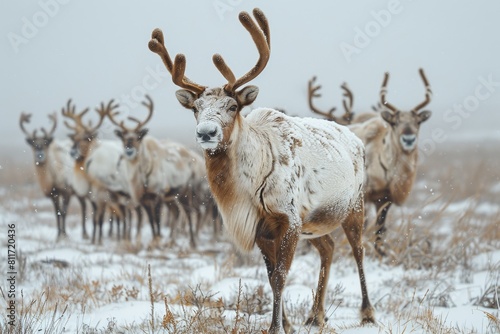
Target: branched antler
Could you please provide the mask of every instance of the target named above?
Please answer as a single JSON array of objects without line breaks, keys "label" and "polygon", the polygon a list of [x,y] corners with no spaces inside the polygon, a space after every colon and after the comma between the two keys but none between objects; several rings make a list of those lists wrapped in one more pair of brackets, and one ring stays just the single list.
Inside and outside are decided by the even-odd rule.
[{"label": "branched antler", "polygon": [[394,113],[399,113],[398,109],[394,106],[388,102],[387,102],[386,98],[387,90],[387,85],[389,78],[389,72],[386,72],[384,78],[380,93],[380,101],[382,105],[386,108],[390,110]]},{"label": "branched antler", "polygon": [[[234,92],[244,84],[249,82],[259,75],[266,66],[270,56],[270,31],[267,19],[264,14],[260,9],[256,8],[253,11],[255,22],[246,11],[239,14],[239,19],[241,23],[250,34],[257,47],[259,54],[259,58],[255,66],[243,76],[237,79],[220,54],[216,54],[212,57],[214,64],[228,82],[224,87],[227,92]],[[177,54],[173,63],[164,42],[164,37],[162,31],[158,28],[152,31],[152,37],[148,45],[149,49],[160,56],[165,66],[171,75],[174,83],[178,86],[189,90],[198,95],[202,93],[207,87],[197,84],[185,77],[186,57],[182,54]]]},{"label": "branched antler", "polygon": [[[426,89],[425,100],[410,111],[415,114],[421,109],[427,105],[430,101],[432,96],[432,92],[428,81],[423,70],[424,69],[419,69],[419,72]],[[386,100],[387,89],[387,85],[390,73],[386,72],[380,93],[381,101],[382,106],[390,110],[394,113],[399,113],[399,110],[391,104]]]},{"label": "branched antler", "polygon": [[80,113],[76,113],[76,106],[71,104],[71,98],[67,103],[66,108],[62,107],[62,115],[67,118],[72,120],[76,124],[73,126],[66,121],[63,123],[70,129],[77,131],[85,130],[87,132],[92,133],[96,131],[100,126],[108,114],[112,112],[114,109],[118,108],[118,104],[113,105],[114,99],[110,100],[106,106],[102,101],[99,107],[95,109],[99,115],[99,119],[96,125],[94,127],[91,120],[89,120],[86,126],[83,121],[83,116],[91,109],[87,108]]},{"label": "branched antler", "polygon": [[134,128],[130,128],[126,127],[124,121],[117,121],[114,116],[120,115],[118,111],[108,114],[108,118],[112,121],[111,122],[120,127],[123,131],[128,132],[132,132],[137,131],[143,127],[144,125],[148,123],[152,116],[154,109],[154,104],[150,96],[146,94],[146,101],[141,102],[148,110],[148,114],[145,120],[141,121],[137,118],[130,116],[127,118],[130,120],[137,123],[137,124]]},{"label": "branched antler", "polygon": [[20,116],[20,122],[19,120],[20,127],[24,134],[29,138],[34,138],[36,135],[36,131],[35,129],[31,135],[25,128],[24,126],[25,122],[26,124],[30,123],[32,114],[29,114],[22,112]]},{"label": "branched antler", "polygon": [[316,76],[314,76],[308,83],[308,100],[310,109],[315,113],[325,117],[329,120],[332,121],[336,121],[336,117],[332,114],[336,109],[337,108],[333,107],[327,112],[322,111],[315,107],[313,103],[313,98],[317,97],[321,97],[321,95],[318,91],[320,90],[322,86],[320,85],[315,85],[316,80]]},{"label": "branched antler", "polygon": [[64,106],[61,111],[61,112],[63,116],[73,121],[74,121],[75,125],[73,126],[68,123],[70,122],[64,121],[64,123],[68,129],[75,130],[75,131],[86,127],[83,124],[82,118],[89,110],[89,108],[84,109],[83,111],[77,114],[76,111],[76,105],[72,105],[72,101],[70,98],[67,102],[66,109]]},{"label": "branched antler", "polygon": [[243,76],[238,79],[236,79],[233,73],[220,54],[215,54],[213,57],[214,64],[228,82],[225,86],[225,90],[229,92],[235,92],[238,88],[252,80],[260,74],[266,66],[270,56],[270,31],[267,19],[264,14],[260,9],[256,8],[252,11],[257,25],[247,12],[241,12],[239,15],[239,19],[241,23],[250,34],[257,47],[259,54],[259,58],[255,66]]},{"label": "branched antler", "polygon": [[148,44],[149,49],[153,52],[157,53],[161,58],[165,66],[169,72],[172,76],[173,82],[180,87],[187,89],[197,94],[201,94],[206,88],[206,87],[195,83],[190,80],[184,75],[186,62],[184,54],[178,54],[175,59],[175,64],[173,63],[167,50],[164,43],[164,37],[161,29],[157,28],[153,30],[151,39]]},{"label": "branched antler", "polygon": [[95,109],[96,111],[99,115],[99,120],[96,126],[92,127],[92,124],[90,120],[86,128],[88,132],[95,132],[101,125],[106,117],[119,107],[118,103],[114,104],[114,99],[111,99],[106,106],[103,101],[100,103],[100,107]]},{"label": "branched antler", "polygon": [[429,83],[422,68],[420,68],[419,71],[421,77],[426,89],[425,100],[419,104],[414,108],[412,110],[413,113],[417,113],[420,109],[424,108],[428,103],[429,105],[432,95],[432,91]]},{"label": "branched antler", "polygon": [[41,128],[41,130],[43,133],[45,138],[49,138],[53,136],[54,133],[57,126],[57,113],[55,112],[50,114],[49,113],[48,117],[52,122],[53,124],[51,129],[48,133],[45,128]]},{"label": "branched antler", "polygon": [[352,111],[353,105],[353,96],[352,91],[348,88],[347,83],[344,82],[341,86],[341,88],[343,91],[343,105],[345,112],[343,116],[342,117],[346,124],[350,124],[354,116],[354,112]]}]

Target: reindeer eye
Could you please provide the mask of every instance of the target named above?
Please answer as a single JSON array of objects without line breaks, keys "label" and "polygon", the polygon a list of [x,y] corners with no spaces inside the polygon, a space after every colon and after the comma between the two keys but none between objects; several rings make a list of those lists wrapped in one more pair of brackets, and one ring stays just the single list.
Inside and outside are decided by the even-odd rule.
[{"label": "reindeer eye", "polygon": [[233,112],[237,111],[237,105],[232,105],[229,109],[229,111]]}]

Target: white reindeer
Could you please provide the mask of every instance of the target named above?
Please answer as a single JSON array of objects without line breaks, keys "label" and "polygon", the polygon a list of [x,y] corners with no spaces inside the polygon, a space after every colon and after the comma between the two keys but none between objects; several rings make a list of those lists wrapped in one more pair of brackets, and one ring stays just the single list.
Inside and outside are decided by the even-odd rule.
[{"label": "white reindeer", "polygon": [[[148,110],[148,115],[143,121],[131,116],[127,118],[137,124],[133,127],[127,127],[124,122],[116,120],[117,112],[108,114],[111,121],[120,128],[115,129],[115,134],[122,140],[129,184],[132,200],[136,203],[142,205],[147,213],[152,229],[154,239],[158,239],[162,236],[160,230],[161,206],[166,202],[175,211],[180,210],[182,216],[188,218],[191,245],[195,247],[194,222],[189,212],[198,212],[200,206],[193,203],[193,198],[197,196],[203,197],[201,185],[205,180],[204,163],[202,157],[178,143],[166,140],[161,141],[148,135],[148,129],[144,127],[150,120],[153,114],[154,104],[150,97],[146,95],[146,100],[142,103]],[[200,219],[198,214],[196,219]]]},{"label": "white reindeer", "polygon": [[257,25],[247,12],[240,13],[239,20],[252,36],[260,55],[258,62],[249,72],[237,80],[221,56],[217,54],[213,57],[214,64],[229,83],[219,88],[210,88],[196,84],[184,76],[186,60],[183,54],[177,54],[173,63],[165,47],[163,35],[160,29],[153,30],[149,48],[161,57],[175,84],[183,88],[176,93],[177,98],[184,107],[193,111],[197,122],[196,139],[204,151],[208,180],[223,219],[223,224],[237,246],[243,251],[250,251],[256,243],[263,255],[273,293],[273,305],[272,320],[268,333],[273,334],[294,331],[286,316],[282,301],[282,294],[298,240],[302,238],[307,239],[318,249],[321,259],[320,274],[312,310],[307,320],[308,324],[322,325],[325,320],[324,301],[335,243],[329,234],[340,225],[344,230],[351,245],[358,268],[362,295],[362,323],[374,322],[374,311],[369,301],[363,268],[363,248],[362,244],[363,208],[364,149],[360,140],[345,127],[327,121],[289,117],[274,109],[263,108],[255,109],[246,118],[241,115],[242,108],[252,103],[257,97],[258,89],[255,85],[239,88],[259,75],[266,65],[270,54],[270,35],[267,19],[259,9],[253,10]]},{"label": "white reindeer", "polygon": [[387,86],[390,74],[386,73],[380,92],[380,99],[381,105],[384,109],[377,113],[369,113],[358,115],[364,117],[364,122],[348,126],[364,142],[366,149],[366,163],[365,200],[374,204],[377,211],[376,225],[377,225],[375,248],[382,257],[388,254],[384,240],[386,228],[385,221],[389,209],[392,204],[401,205],[406,201],[412,189],[416,174],[418,155],[417,143],[420,125],[431,117],[431,112],[426,110],[421,111],[431,100],[432,92],[424,71],[420,69],[420,74],[426,89],[425,100],[409,111],[402,111],[386,101]]},{"label": "white reindeer", "polygon": [[[52,121],[53,125],[49,132],[45,128],[41,128],[42,136],[37,136],[36,128],[31,134],[25,129],[24,124],[29,123],[32,115],[30,114],[21,113],[20,120],[20,128],[26,136],[26,140],[33,150],[35,166],[35,174],[40,187],[46,197],[50,197],[53,203],[55,212],[58,232],[57,239],[66,237],[65,220],[70,199],[74,192],[72,184],[72,170],[73,162],[69,154],[71,146],[69,141],[54,140],[53,136],[57,125],[57,113],[49,114],[48,118]],[[88,236],[86,229],[86,204],[85,197],[77,195],[81,208],[82,218],[82,237],[87,240]]]},{"label": "white reindeer", "polygon": [[[126,228],[126,210],[130,193],[127,180],[126,169],[123,159],[121,145],[118,141],[98,140],[96,132],[108,114],[117,107],[112,100],[105,107],[103,103],[96,110],[99,115],[99,121],[94,127],[90,121],[87,125],[83,123],[82,117],[88,112],[88,108],[77,114],[76,107],[71,105],[71,100],[69,100],[65,109],[62,110],[62,114],[75,122],[74,127],[65,121],[66,126],[74,131],[70,136],[73,141],[73,146],[71,150],[71,155],[74,160],[74,179],[75,191],[81,196],[88,196],[93,206],[93,222],[92,243],[96,242],[97,227],[99,228],[98,243],[102,244],[102,227],[106,208],[109,207],[119,220],[124,223],[124,232]],[[118,238],[120,238],[120,227],[118,227]]]}]

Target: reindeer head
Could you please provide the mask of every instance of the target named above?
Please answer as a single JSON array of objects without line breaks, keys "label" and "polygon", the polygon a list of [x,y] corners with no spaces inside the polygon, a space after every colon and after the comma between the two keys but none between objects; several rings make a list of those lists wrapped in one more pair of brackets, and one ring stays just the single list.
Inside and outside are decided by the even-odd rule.
[{"label": "reindeer head", "polygon": [[387,87],[386,89],[389,77],[389,73],[386,73],[381,89],[380,95],[381,97],[381,103],[385,110],[381,111],[381,115],[384,120],[389,123],[393,130],[393,137],[400,145],[404,152],[410,153],[416,148],[420,124],[424,122],[430,118],[431,112],[426,110],[420,111],[423,108],[429,103],[432,95],[432,91],[422,68],[420,71],[420,75],[424,83],[426,90],[425,100],[410,111],[401,111],[386,101]]},{"label": "reindeer head", "polygon": [[136,159],[142,140],[148,133],[148,129],[143,127],[149,122],[153,113],[154,107],[152,99],[147,95],[146,96],[147,101],[143,101],[142,103],[149,111],[148,115],[144,121],[140,121],[140,120],[134,117],[129,116],[128,119],[138,124],[133,128],[129,128],[125,126],[124,121],[119,122],[115,120],[115,116],[119,114],[119,112],[109,113],[108,116],[111,121],[116,125],[120,127],[120,129],[115,129],[115,133],[121,140],[123,144],[126,158],[132,161]]},{"label": "reindeer head", "polygon": [[239,87],[249,82],[260,74],[267,64],[270,54],[270,34],[267,19],[261,10],[256,8],[253,12],[257,25],[247,12],[239,13],[239,20],[252,37],[260,55],[258,62],[251,70],[237,80],[232,71],[226,64],[221,55],[217,54],[213,56],[214,64],[228,82],[223,87],[215,88],[210,88],[194,83],[184,75],[186,63],[185,55],[177,54],[173,63],[164,44],[163,32],[159,29],[155,29],[152,34],[152,38],[149,44],[150,50],[158,54],[162,59],[167,69],[171,74],[174,83],[184,89],[177,91],[176,96],[181,105],[188,109],[192,110],[197,121],[196,132],[196,138],[201,147],[206,150],[216,151],[224,148],[228,142],[235,124],[243,107],[251,104],[256,99],[259,89],[255,86],[247,86],[237,91]]},{"label": "reindeer head", "polygon": [[71,125],[68,121],[64,121],[64,123],[69,129],[74,131],[69,136],[73,143],[70,153],[73,158],[78,161],[85,159],[97,137],[97,131],[104,119],[111,111],[118,106],[113,105],[113,100],[110,101],[106,107],[102,102],[99,108],[95,109],[99,116],[99,120],[95,126],[92,125],[92,121],[89,120],[87,124],[83,124],[83,117],[89,110],[89,108],[84,109],[81,113],[76,113],[76,106],[71,104],[71,99],[67,101],[67,107],[62,109],[62,115],[67,118],[73,121],[75,125]]},{"label": "reindeer head", "polygon": [[51,130],[47,132],[45,128],[41,128],[42,136],[37,136],[37,128],[31,134],[25,129],[24,124],[26,123],[30,123],[31,117],[33,115],[29,114],[21,113],[20,120],[20,127],[23,132],[26,136],[26,142],[30,145],[32,149],[34,154],[34,158],[36,165],[41,165],[45,163],[47,158],[47,152],[49,147],[53,140],[53,135],[55,131],[57,124],[57,117],[56,113],[51,114],[47,115],[53,124]]}]

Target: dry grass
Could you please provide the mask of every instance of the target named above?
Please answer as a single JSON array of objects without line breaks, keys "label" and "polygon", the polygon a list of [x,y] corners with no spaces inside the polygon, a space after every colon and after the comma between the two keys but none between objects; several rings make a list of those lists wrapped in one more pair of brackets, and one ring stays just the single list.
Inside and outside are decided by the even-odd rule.
[{"label": "dry grass", "polygon": [[[190,248],[187,234],[179,236],[175,244],[164,245],[160,250],[146,252],[144,246],[107,241],[104,247],[95,247],[80,239],[79,221],[75,204],[68,225],[76,242],[70,246],[85,258],[96,253],[109,253],[109,257],[104,256],[92,262],[73,263],[60,259],[35,260],[36,252],[51,249],[52,240],[46,235],[23,235],[23,243],[37,245],[27,252],[22,244],[18,258],[20,283],[34,286],[27,299],[24,295],[19,298],[19,326],[10,329],[3,316],[1,331],[5,333],[22,333],[29,332],[62,333],[69,320],[78,319],[78,333],[255,333],[262,334],[270,321],[270,293],[265,275],[255,276],[263,282],[255,288],[247,287],[240,281],[234,296],[223,299],[205,283],[189,287],[184,281],[181,273],[195,269],[189,259],[208,259],[212,262],[217,280],[240,276],[245,268],[264,267],[259,256],[241,256],[225,241],[215,242],[208,231],[200,231],[201,245],[196,251]],[[389,258],[379,259],[371,246],[374,224],[369,224],[365,233],[367,258],[387,268],[400,268],[407,271],[396,280],[381,281],[380,287],[392,291],[380,295],[372,291],[372,301],[379,313],[393,315],[396,321],[381,323],[378,329],[379,333],[470,333],[464,329],[450,326],[435,309],[455,306],[456,282],[468,284],[478,270],[488,270],[488,277],[471,298],[470,304],[492,311],[484,313],[488,323],[488,333],[500,332],[499,311],[499,281],[500,263],[491,263],[489,268],[474,267],[474,257],[500,249],[500,155],[487,147],[462,147],[458,150],[449,149],[437,152],[420,166],[416,185],[408,202],[402,208],[392,207],[387,220],[387,243],[392,247]],[[42,224],[46,231],[55,233],[50,202],[42,200],[29,165],[13,168],[4,167],[0,173],[0,209],[16,217],[18,224]],[[125,302],[149,302],[151,312],[139,323],[123,324],[111,317],[104,323],[88,325],[86,314],[111,304]],[[318,329],[302,327],[311,304],[298,302],[286,306],[289,317],[299,333],[333,333],[354,328],[357,324],[339,324]],[[352,303],[341,284],[327,295],[328,309],[333,312]],[[351,257],[350,250],[341,230],[333,234],[336,241],[335,263]],[[120,261],[112,256],[123,258],[131,267],[123,267],[116,276],[107,276],[105,269],[116,266]],[[296,256],[306,257],[313,249],[301,242]],[[90,276],[88,272],[89,267],[102,269],[102,274]],[[150,228],[145,223],[143,233]],[[426,288],[432,280],[432,289]]]}]

